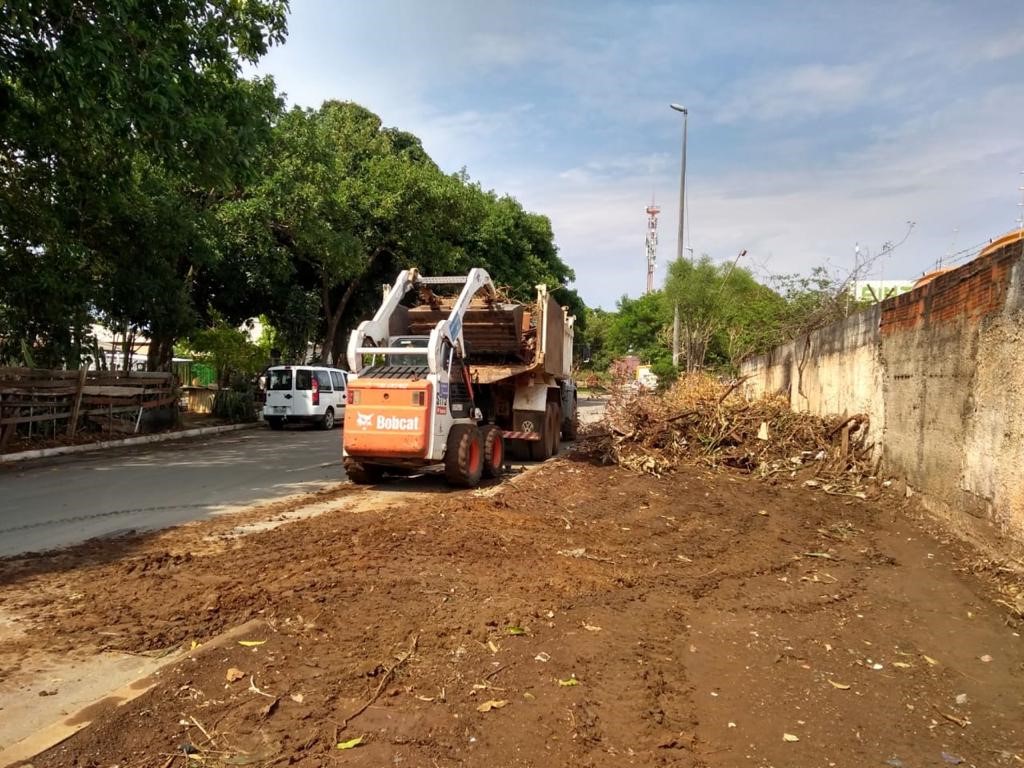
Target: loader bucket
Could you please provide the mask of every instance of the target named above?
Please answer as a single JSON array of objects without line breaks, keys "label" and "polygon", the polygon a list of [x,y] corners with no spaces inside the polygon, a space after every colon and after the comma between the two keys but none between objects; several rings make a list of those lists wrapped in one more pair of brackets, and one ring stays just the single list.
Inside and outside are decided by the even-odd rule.
[{"label": "loader bucket", "polygon": [[[467,310],[463,318],[462,332],[472,358],[508,358],[523,361],[534,354],[528,345],[529,316],[522,305],[508,305],[474,306]],[[444,310],[434,310],[427,307],[417,307],[409,311],[409,333],[416,335],[428,335],[439,321],[448,319],[449,313]]]}]

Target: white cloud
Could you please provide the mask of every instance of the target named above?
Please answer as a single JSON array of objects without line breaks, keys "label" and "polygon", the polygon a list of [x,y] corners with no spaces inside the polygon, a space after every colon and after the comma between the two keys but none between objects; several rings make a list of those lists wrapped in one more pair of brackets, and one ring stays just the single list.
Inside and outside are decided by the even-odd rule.
[{"label": "white cloud", "polygon": [[756,76],[740,81],[731,89],[731,93],[716,111],[716,119],[724,124],[752,120],[765,121],[788,120],[817,117],[827,114],[845,113],[864,103],[871,97],[875,78],[875,67],[865,64],[828,66],[820,64],[813,64]]},{"label": "white cloud", "polygon": [[1011,29],[1002,35],[983,42],[974,50],[977,58],[989,61],[996,61],[1011,58],[1024,53],[1024,34],[1019,27]]}]

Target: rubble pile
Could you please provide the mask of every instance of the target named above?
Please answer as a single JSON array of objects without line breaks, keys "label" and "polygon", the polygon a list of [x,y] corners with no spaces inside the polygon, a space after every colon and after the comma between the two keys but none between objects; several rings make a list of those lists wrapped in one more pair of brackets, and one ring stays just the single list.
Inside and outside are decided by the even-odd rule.
[{"label": "rubble pile", "polygon": [[799,479],[808,487],[817,487],[829,493],[867,497],[866,488],[875,478],[878,463],[873,460],[873,443],[869,441],[869,418],[864,414],[826,418],[792,411],[785,399],[777,397],[750,399],[743,394],[741,381],[724,382],[706,374],[685,375],[664,394],[627,388],[617,390],[608,404],[604,419],[589,431],[584,448],[604,462],[659,476],[673,471],[681,465],[698,463],[711,467],[730,467],[763,477]]}]

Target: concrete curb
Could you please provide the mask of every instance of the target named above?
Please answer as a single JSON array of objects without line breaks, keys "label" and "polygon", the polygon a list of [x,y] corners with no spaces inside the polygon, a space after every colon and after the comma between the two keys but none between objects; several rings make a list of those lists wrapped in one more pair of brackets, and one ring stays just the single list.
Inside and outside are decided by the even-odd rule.
[{"label": "concrete curb", "polygon": [[11,463],[28,460],[108,449],[175,440],[247,429],[261,426],[262,422],[248,423],[197,428],[173,432],[168,432],[129,438],[78,445],[32,450],[0,455],[0,463]]}]

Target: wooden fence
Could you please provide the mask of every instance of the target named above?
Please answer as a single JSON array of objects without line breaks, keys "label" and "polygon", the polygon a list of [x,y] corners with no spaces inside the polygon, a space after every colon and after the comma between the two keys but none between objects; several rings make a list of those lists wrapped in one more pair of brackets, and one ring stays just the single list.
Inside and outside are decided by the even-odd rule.
[{"label": "wooden fence", "polygon": [[85,424],[110,432],[139,432],[144,411],[176,404],[178,397],[177,382],[172,373],[73,370],[69,371],[0,367],[0,450],[4,449],[19,427],[31,437],[33,433],[55,437],[61,432],[72,438]]}]

